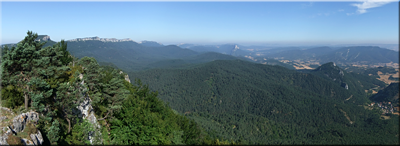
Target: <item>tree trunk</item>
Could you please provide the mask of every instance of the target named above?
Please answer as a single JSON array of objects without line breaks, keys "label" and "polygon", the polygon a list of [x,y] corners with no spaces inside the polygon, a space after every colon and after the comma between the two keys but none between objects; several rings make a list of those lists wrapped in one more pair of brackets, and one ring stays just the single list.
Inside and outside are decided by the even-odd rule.
[{"label": "tree trunk", "polygon": [[71,125],[71,123],[69,119],[67,117],[66,119],[68,123],[68,133],[70,133]]},{"label": "tree trunk", "polygon": [[27,94],[27,93],[28,92],[24,91],[25,105],[25,109],[28,109],[28,104],[29,100]]},{"label": "tree trunk", "polygon": [[111,112],[109,111],[106,115],[106,116],[98,120],[99,122],[101,120],[105,120],[109,114]]},{"label": "tree trunk", "polygon": [[[29,96],[26,97],[28,98],[24,100],[28,100],[28,103],[30,99],[30,107],[32,107],[33,103],[33,102],[30,98],[29,100]],[[27,87],[28,93],[30,91],[29,88],[28,84]]]}]

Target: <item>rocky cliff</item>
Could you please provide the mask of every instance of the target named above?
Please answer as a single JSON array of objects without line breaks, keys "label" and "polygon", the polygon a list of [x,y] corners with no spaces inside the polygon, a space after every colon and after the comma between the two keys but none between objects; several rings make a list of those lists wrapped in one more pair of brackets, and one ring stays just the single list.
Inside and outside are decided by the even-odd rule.
[{"label": "rocky cliff", "polygon": [[0,145],[13,145],[17,144],[32,145],[42,145],[44,141],[44,140],[41,133],[35,126],[39,119],[39,115],[37,112],[33,111],[16,115],[9,109],[2,107],[1,106],[0,125]]},{"label": "rocky cliff", "polygon": [[[83,99],[81,103],[80,102],[76,109],[80,110],[77,113],[79,117],[82,117],[82,119],[87,119],[94,127],[95,131],[91,131],[89,134],[88,140],[89,140],[91,144],[101,144],[102,142],[100,129],[101,129],[100,125],[97,121],[97,119],[95,116],[95,114],[92,105],[91,106],[92,101],[87,93],[84,92],[80,98],[82,98]],[[83,77],[83,76],[81,73],[79,76],[82,81],[81,84],[84,84]]]},{"label": "rocky cliff", "polygon": [[37,41],[50,41],[50,39],[51,41],[50,36],[46,35],[40,35],[34,40]]},{"label": "rocky cliff", "polygon": [[128,38],[127,39],[123,39],[107,38],[100,38],[96,36],[97,37],[92,37],[80,38],[69,40],[67,40],[71,42],[78,41],[91,41],[95,40],[105,42],[119,42],[130,41],[134,41]]},{"label": "rocky cliff", "polygon": [[[128,74],[125,75],[125,80],[129,82],[130,84],[131,82],[128,75]],[[123,72],[121,70],[119,74],[122,74]]]}]

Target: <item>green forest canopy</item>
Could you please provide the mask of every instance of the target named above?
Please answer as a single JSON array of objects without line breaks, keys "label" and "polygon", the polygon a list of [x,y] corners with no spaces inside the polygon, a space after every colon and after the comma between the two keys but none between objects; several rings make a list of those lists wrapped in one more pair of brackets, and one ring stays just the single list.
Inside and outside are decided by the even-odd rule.
[{"label": "green forest canopy", "polygon": [[2,88],[1,92],[2,98],[2,105],[21,113],[30,110],[34,110],[42,115],[38,124],[34,127],[40,130],[47,144],[64,144],[62,145],[88,144],[89,131],[93,131],[97,129],[89,122],[73,112],[78,103],[82,102],[85,94],[91,99],[95,114],[101,126],[99,130],[102,134],[102,144],[214,144],[229,143],[229,141],[221,141],[210,137],[192,120],[178,114],[158,99],[156,92],[151,92],[146,85],[140,83],[133,85],[123,78],[126,74],[117,69],[107,66],[100,66],[94,58],[89,57],[75,58],[66,50],[67,44],[62,41],[51,46],[43,47],[44,43],[34,40],[39,36],[29,30],[23,41],[12,47],[5,46],[2,50],[1,66]]}]

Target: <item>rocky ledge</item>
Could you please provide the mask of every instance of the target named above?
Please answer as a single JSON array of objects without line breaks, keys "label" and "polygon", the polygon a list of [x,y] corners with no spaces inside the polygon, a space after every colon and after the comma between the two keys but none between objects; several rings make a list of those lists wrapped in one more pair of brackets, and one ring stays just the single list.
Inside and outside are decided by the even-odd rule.
[{"label": "rocky ledge", "polygon": [[[1,123],[2,127],[0,127],[0,145],[13,145],[17,144],[32,145],[42,145],[44,141],[44,140],[41,133],[35,126],[39,119],[39,115],[36,111],[32,111],[25,113],[20,114],[12,118],[12,121],[7,122],[8,117],[3,115],[9,115],[7,116],[14,115],[12,111],[6,108],[2,107],[1,110]],[[25,136],[19,137],[21,136],[19,135],[27,135]]]}]

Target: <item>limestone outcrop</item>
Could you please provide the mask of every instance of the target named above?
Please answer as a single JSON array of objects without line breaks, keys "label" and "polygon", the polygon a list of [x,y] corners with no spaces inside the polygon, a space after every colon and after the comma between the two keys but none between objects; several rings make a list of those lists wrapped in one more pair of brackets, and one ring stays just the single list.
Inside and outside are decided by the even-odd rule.
[{"label": "limestone outcrop", "polygon": [[[0,131],[1,131],[0,138],[0,145],[10,145],[7,141],[10,135],[17,135],[17,137],[21,135],[30,135],[26,137],[20,137],[21,139],[21,143],[25,144],[26,145],[42,145],[44,141],[44,140],[40,131],[36,129],[36,127],[32,127],[30,128],[35,128],[35,133],[29,133],[27,129],[28,123],[32,123],[31,126],[33,126],[37,123],[39,119],[39,115],[37,112],[33,111],[28,112],[20,114],[11,118],[8,117],[15,115],[12,111],[6,108],[2,107],[1,110],[1,116],[0,120],[1,124]],[[23,133],[28,133],[26,134],[21,134]],[[9,120],[11,121],[7,121],[7,119]]]},{"label": "limestone outcrop", "polygon": [[[82,102],[79,103],[77,107],[76,107],[78,111],[75,113],[80,117],[82,117],[82,119],[86,119],[94,126],[95,130],[96,131],[91,131],[89,134],[88,140],[89,140],[91,144],[101,144],[102,142],[100,129],[101,129],[100,125],[97,121],[92,105],[91,106],[92,101],[87,93],[84,92],[80,98],[83,99]],[[83,76],[81,73],[79,76],[82,81],[81,84],[83,85],[84,83]]]},{"label": "limestone outcrop", "polygon": [[[128,75],[126,73],[125,78],[125,80],[129,82],[130,84],[131,82]],[[124,72],[120,71],[120,75],[121,74]]]},{"label": "limestone outcrop", "polygon": [[119,42],[132,41],[132,42],[134,41],[128,38],[127,39],[123,39],[107,38],[100,38],[96,36],[97,37],[92,37],[80,38],[69,40],[67,40],[71,42],[82,41],[93,41],[95,40],[105,42]]}]

